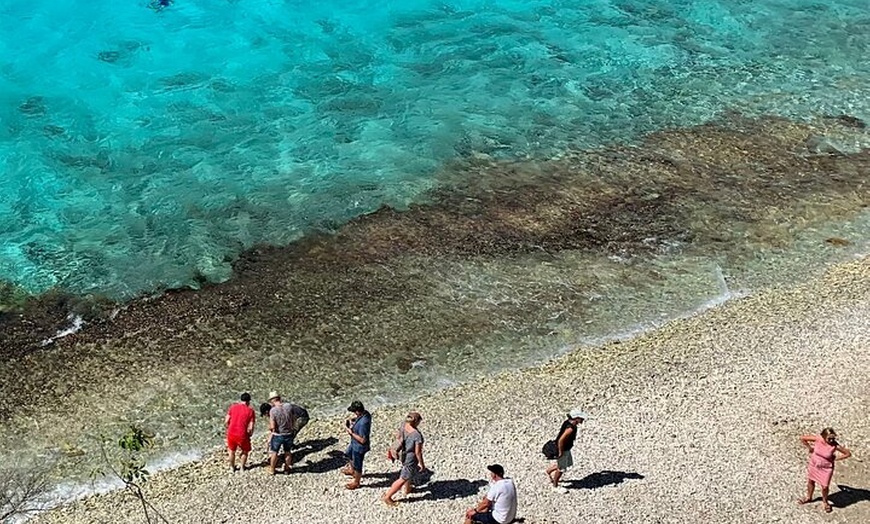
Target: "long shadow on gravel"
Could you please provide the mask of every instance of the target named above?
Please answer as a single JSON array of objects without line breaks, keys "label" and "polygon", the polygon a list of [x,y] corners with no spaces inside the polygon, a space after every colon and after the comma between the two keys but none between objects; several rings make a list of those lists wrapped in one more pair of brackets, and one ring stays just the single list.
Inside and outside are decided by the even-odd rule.
[{"label": "long shadow on gravel", "polygon": [[310,440],[297,444],[293,453],[295,461],[299,461],[309,454],[319,452],[338,443],[338,439],[334,437]]},{"label": "long shadow on gravel", "polygon": [[482,487],[488,483],[484,480],[470,481],[466,479],[455,479],[457,480],[434,481],[422,487],[418,493],[423,493],[423,496],[413,496],[406,499],[402,502],[411,502],[428,501],[465,498],[477,495]]},{"label": "long shadow on gravel", "polygon": [[839,491],[829,494],[829,502],[834,506],[840,508],[846,507],[861,502],[870,502],[870,490],[852,487],[840,484],[838,484]]},{"label": "long shadow on gravel", "polygon": [[312,462],[300,467],[292,469],[294,473],[324,473],[338,469],[342,467],[347,463],[347,459],[343,452],[335,450],[328,452],[328,456],[316,462]]},{"label": "long shadow on gravel", "polygon": [[[394,480],[398,478],[399,472],[397,469],[396,472],[364,474],[362,479],[363,481],[361,488],[386,488],[390,486]],[[371,482],[372,479],[383,479],[376,482]]]},{"label": "long shadow on gravel", "polygon": [[569,489],[595,489],[608,486],[621,484],[627,480],[639,480],[645,478],[643,475],[635,472],[628,473],[628,472],[606,470],[588,475],[581,479],[568,481],[564,485]]}]

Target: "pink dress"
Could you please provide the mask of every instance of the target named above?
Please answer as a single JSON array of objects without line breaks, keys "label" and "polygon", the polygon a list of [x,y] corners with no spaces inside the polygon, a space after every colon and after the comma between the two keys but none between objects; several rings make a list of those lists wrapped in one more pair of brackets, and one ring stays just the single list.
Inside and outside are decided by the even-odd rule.
[{"label": "pink dress", "polygon": [[828,487],[831,481],[834,469],[834,462],[836,446],[828,443],[819,435],[815,441],[810,456],[808,467],[808,480],[814,481],[823,487]]}]

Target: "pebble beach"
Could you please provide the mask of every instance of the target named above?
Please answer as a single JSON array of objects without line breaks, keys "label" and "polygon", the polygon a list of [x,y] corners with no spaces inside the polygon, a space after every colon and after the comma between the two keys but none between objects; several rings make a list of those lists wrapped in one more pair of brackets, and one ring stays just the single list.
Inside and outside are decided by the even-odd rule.
[{"label": "pebble beach", "polygon": [[[500,463],[519,488],[518,523],[870,522],[870,470],[864,458],[870,436],[870,72],[867,0],[542,1],[268,2],[158,0],[75,4],[38,0],[0,3],[0,115],[0,524],[49,523],[195,523],[458,523],[487,491],[488,465]],[[237,472],[226,464],[226,408],[246,391],[255,409],[274,392],[312,415],[296,442],[295,467],[273,476],[267,464],[267,422],[257,416],[251,468]],[[854,457],[838,463],[830,503],[797,504],[805,490],[807,453],[799,437],[832,426]],[[385,456],[396,427],[410,411],[422,413],[426,471],[392,508],[380,499],[399,472]],[[373,414],[372,449],[360,489],[345,489],[346,406],[360,400]],[[581,428],[562,487],[549,485],[542,448],[574,409],[591,414]],[[131,472],[144,491],[123,490],[122,476]],[[134,460],[113,461],[133,447]]]},{"label": "pebble beach", "polygon": [[[863,451],[870,445],[870,383],[866,380],[870,366],[870,257],[829,268],[823,276],[799,285],[765,290],[627,339],[615,339],[598,346],[580,347],[542,366],[487,376],[402,404],[373,410],[373,450],[367,457],[363,488],[347,492],[340,471],[346,438],[341,430],[343,419],[313,420],[298,438],[300,459],[291,474],[271,476],[261,466],[242,473],[230,473],[222,448],[211,451],[202,460],[154,475],[146,485],[147,498],[172,522],[350,523],[461,522],[464,510],[476,504],[486,490],[486,464],[501,463],[518,485],[519,519],[528,524],[588,522],[728,522],[857,523],[870,521],[870,470]],[[378,500],[397,471],[384,456],[393,426],[410,408],[422,412],[426,463],[432,471],[429,480],[391,509]],[[834,513],[824,514],[819,501],[801,507],[796,502],[804,489],[806,452],[797,441],[800,434],[816,432],[833,425],[854,457],[838,463],[831,489]],[[84,498],[39,515],[32,523],[142,522],[136,500],[118,491]],[[566,411],[580,405],[594,417],[582,425],[574,450],[575,466],[562,478],[568,494],[555,493],[547,483],[540,446],[553,435]],[[258,464],[262,456],[255,445],[252,462]]]}]

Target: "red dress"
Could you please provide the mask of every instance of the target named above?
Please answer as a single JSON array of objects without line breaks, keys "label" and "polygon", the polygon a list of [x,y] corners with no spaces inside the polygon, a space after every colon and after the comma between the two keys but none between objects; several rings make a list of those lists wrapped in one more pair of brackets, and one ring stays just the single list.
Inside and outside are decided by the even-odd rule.
[{"label": "red dress", "polygon": [[818,436],[815,441],[810,456],[808,466],[808,480],[814,481],[823,487],[828,487],[831,481],[834,469],[834,464],[836,445],[831,445],[820,436]]}]

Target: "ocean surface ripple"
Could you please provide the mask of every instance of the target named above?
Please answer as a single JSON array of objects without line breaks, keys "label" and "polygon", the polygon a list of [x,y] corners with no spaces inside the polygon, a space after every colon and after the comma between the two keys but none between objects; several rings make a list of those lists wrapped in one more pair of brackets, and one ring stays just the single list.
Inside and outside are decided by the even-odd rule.
[{"label": "ocean surface ripple", "polygon": [[547,158],[568,150],[629,141],[654,130],[703,123],[727,110],[804,118],[808,115],[846,114],[867,120],[870,95],[870,14],[865,0],[695,0],[427,1],[303,1],[179,0],[157,12],[147,2],[7,0],[0,5],[0,279],[25,294],[55,289],[81,294],[93,293],[123,300],[152,291],[226,281],[240,252],[260,244],[284,245],[316,230],[335,230],[341,223],[385,205],[403,210],[435,186],[447,162],[478,157],[500,159]]}]

